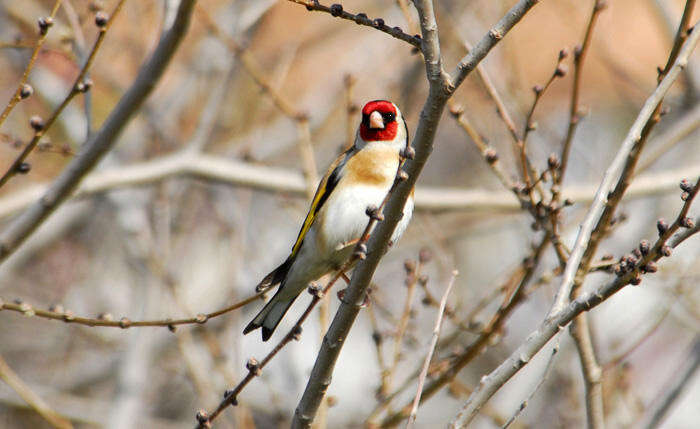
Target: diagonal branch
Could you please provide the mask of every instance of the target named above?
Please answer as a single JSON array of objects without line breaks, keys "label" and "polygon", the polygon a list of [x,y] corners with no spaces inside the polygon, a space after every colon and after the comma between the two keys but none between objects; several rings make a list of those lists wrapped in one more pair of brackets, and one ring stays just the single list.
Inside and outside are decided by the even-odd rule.
[{"label": "diagonal branch", "polygon": [[0,378],[18,394],[22,399],[54,428],[65,429],[73,428],[71,422],[60,415],[55,411],[20,378],[10,367],[0,355]]},{"label": "diagonal branch", "polygon": [[133,84],[120,100],[96,135],[84,144],[79,154],[70,162],[40,199],[27,209],[0,234],[0,264],[20,246],[71,194],[77,187],[83,178],[113,146],[121,132],[144,102],[162,76],[187,31],[196,0],[181,0],[173,26],[165,32],[152,55],[141,68]]},{"label": "diagonal branch", "polygon": [[606,171],[590,208],[585,219],[581,225],[570,256],[554,303],[550,311],[550,317],[566,307],[574,282],[574,278],[578,269],[594,228],[604,211],[609,194],[613,189],[621,175],[629,155],[640,140],[645,126],[656,110],[658,106],[687,63],[689,57],[697,44],[700,31],[694,31],[684,45],[675,62],[659,85],[645,103],[612,162]]},{"label": "diagonal branch", "polygon": [[560,311],[545,319],[537,329],[493,371],[481,378],[480,384],[472,393],[463,407],[455,417],[450,427],[464,427],[470,423],[484,405],[500,388],[532,359],[552,338],[569,324],[577,316],[592,309],[616,293],[624,287],[640,278],[643,267],[655,262],[668,254],[668,249],[677,247],[687,239],[700,230],[697,225],[693,228],[686,228],[678,234],[674,235],[685,221],[687,212],[692,200],[692,196],[696,195],[700,184],[696,182],[695,193],[688,197],[676,220],[660,237],[648,254],[644,256],[636,267],[592,291],[581,295]]},{"label": "diagonal branch", "polygon": [[451,93],[455,91],[461,84],[464,80],[485,57],[491,50],[522,18],[527,12],[539,2],[539,0],[521,0],[514,5],[476,45],[467,55],[463,57],[451,75],[449,85]]},{"label": "diagonal branch", "polygon": [[343,10],[342,5],[338,3],[332,4],[331,7],[320,4],[318,0],[288,0],[292,2],[303,5],[310,11],[318,11],[328,13],[335,17],[355,22],[356,24],[371,27],[412,45],[416,48],[420,49],[421,45],[421,41],[419,35],[413,36],[404,32],[398,27],[391,27],[385,24],[382,18],[371,19],[364,13],[353,14]]}]

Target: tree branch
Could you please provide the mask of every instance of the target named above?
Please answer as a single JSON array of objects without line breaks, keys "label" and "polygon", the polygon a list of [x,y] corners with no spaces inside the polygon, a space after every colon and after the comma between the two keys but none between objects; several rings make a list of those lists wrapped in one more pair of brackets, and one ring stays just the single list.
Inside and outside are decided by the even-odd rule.
[{"label": "tree branch", "polygon": [[82,179],[112,147],[121,132],[151,92],[161,77],[187,31],[196,0],[181,0],[173,26],[164,33],[152,55],[142,67],[133,84],[120,100],[96,135],[84,144],[79,154],[67,166],[39,200],[27,209],[0,234],[0,264],[10,255],[66,200]]},{"label": "tree branch", "polygon": [[[68,198],[76,200],[119,189],[154,185],[162,181],[179,177],[198,179],[269,192],[286,193],[296,197],[306,197],[306,181],[299,171],[232,160],[221,157],[184,151],[171,155],[167,155],[148,161],[96,171],[86,176]],[[513,192],[469,188],[420,186],[415,189],[416,211],[491,211],[516,212],[522,208]],[[679,181],[685,177],[693,177],[700,174],[700,163],[683,168],[657,172],[636,177],[625,194],[626,198],[642,198],[665,193],[676,188]],[[0,197],[0,219],[5,218],[29,206],[48,191],[50,184],[36,184]],[[562,196],[580,204],[589,204],[593,199],[597,186],[591,183],[565,187],[562,191]]]},{"label": "tree branch", "polygon": [[[699,230],[698,224],[688,229],[689,224],[686,216],[694,198],[700,192],[700,178],[698,178],[673,224],[663,230],[655,244],[636,264],[625,271],[620,271],[616,278],[592,291],[581,295],[559,311],[547,317],[535,331],[531,333],[521,345],[491,373],[481,378],[480,384],[472,393],[463,407],[455,417],[449,427],[465,427],[477,414],[480,408],[514,375],[523,367],[545,346],[547,342],[579,315],[592,309],[629,284],[639,284],[642,272],[662,258],[670,254],[670,248],[675,248]],[[675,233],[682,229],[680,233]]]},{"label": "tree branch", "polygon": [[681,51],[673,66],[645,103],[612,162],[606,171],[594,198],[593,203],[582,223],[563,275],[562,282],[557,293],[550,315],[556,314],[565,308],[573,287],[574,277],[578,269],[594,228],[604,211],[609,194],[613,189],[621,174],[628,157],[637,142],[641,139],[642,131],[646,124],[669,89],[687,63],[689,57],[697,43],[700,31],[694,31]]}]

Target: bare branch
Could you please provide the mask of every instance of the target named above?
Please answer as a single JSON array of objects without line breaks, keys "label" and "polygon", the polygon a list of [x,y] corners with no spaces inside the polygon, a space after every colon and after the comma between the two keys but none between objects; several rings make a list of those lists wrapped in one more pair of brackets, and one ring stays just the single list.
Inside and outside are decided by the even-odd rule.
[{"label": "bare branch", "polygon": [[435,324],[427,354],[420,374],[418,380],[417,392],[414,399],[408,421],[406,427],[408,429],[414,426],[417,415],[418,408],[423,387],[437,342],[439,337],[443,316],[446,308],[447,299],[455,281],[458,271],[454,270],[452,274],[447,287],[440,302]]},{"label": "bare branch", "polygon": [[491,50],[522,18],[531,8],[537,4],[539,0],[519,0],[476,45],[459,63],[455,70],[452,72],[450,82],[450,91],[454,92],[461,84],[467,76],[483,59]]},{"label": "bare branch", "polygon": [[382,18],[370,19],[363,13],[354,14],[344,11],[342,5],[338,3],[330,5],[330,7],[320,4],[318,0],[287,0],[295,3],[303,5],[310,11],[318,11],[328,13],[335,17],[355,22],[357,24],[374,28],[395,38],[408,43],[420,49],[421,45],[420,37],[408,35],[398,27],[391,27],[387,26]]},{"label": "bare branch", "polygon": [[178,319],[169,318],[154,320],[130,320],[129,318],[123,317],[118,320],[114,320],[112,316],[108,314],[104,314],[96,318],[77,316],[72,312],[64,309],[60,305],[52,306],[47,310],[37,309],[30,305],[22,301],[18,301],[11,303],[7,303],[0,299],[0,311],[7,310],[16,312],[28,317],[34,316],[51,320],[62,321],[66,323],[95,327],[96,326],[126,329],[134,327],[167,327],[171,329],[179,325],[203,324],[211,319],[230,312],[242,307],[250,303],[263,298],[264,292],[261,292],[245,299],[210,313],[200,313],[194,317]]},{"label": "bare branch", "polygon": [[65,429],[74,428],[70,421],[64,418],[57,413],[20,378],[10,367],[0,355],[0,378],[18,394],[23,400],[52,426],[56,428]]},{"label": "bare branch", "polygon": [[39,119],[31,122],[31,124],[34,129],[34,135],[30,142],[28,143],[6,171],[0,178],[0,187],[7,183],[10,179],[21,171],[21,166],[48,130],[53,124],[73,98],[79,94],[84,93],[90,90],[91,83],[85,80],[88,73],[97,53],[101,46],[108,31],[122,7],[125,0],[120,0],[115,7],[110,17],[104,22],[97,17],[96,22],[99,32],[96,40],[69,92],[64,99],[45,122]]},{"label": "bare branch", "polygon": [[[563,329],[576,317],[584,312],[589,311],[629,284],[639,284],[642,272],[668,254],[668,249],[676,247],[700,229],[697,225],[689,229],[686,215],[694,198],[700,191],[700,177],[698,179],[686,198],[682,208],[672,225],[664,228],[655,244],[635,265],[624,271],[620,271],[616,278],[592,291],[581,295],[558,312],[550,315],[543,321],[536,331],[532,332],[520,346],[491,373],[481,378],[480,384],[472,393],[463,407],[451,422],[451,427],[465,427],[476,416],[480,409],[504,384],[533,358],[559,331]],[[676,234],[680,229],[684,229],[681,233]]]},{"label": "bare branch", "polygon": [[662,81],[645,103],[612,162],[606,171],[602,181],[586,217],[581,226],[570,256],[553,306],[550,312],[550,316],[560,312],[566,305],[574,282],[574,278],[594,228],[603,212],[609,194],[613,189],[624,167],[628,156],[641,137],[642,130],[671,86],[687,63],[689,57],[697,43],[700,31],[694,31],[681,51],[676,61]]},{"label": "bare branch", "polygon": [[31,71],[48,34],[48,30],[52,25],[56,14],[63,0],[56,0],[48,17],[40,18],[39,25],[39,37],[33,49],[31,56],[18,85],[12,97],[0,115],[0,126],[3,123],[17,103],[23,99],[22,94]]},{"label": "bare branch", "polygon": [[586,56],[591,43],[594,26],[600,13],[605,7],[605,2],[602,0],[594,0],[593,8],[588,23],[582,44],[576,47],[574,53],[574,68],[571,99],[569,113],[569,122],[560,157],[561,163],[557,177],[557,183],[560,184],[563,180],[568,164],[571,147],[577,126],[580,120],[579,109],[579,102],[583,68]]},{"label": "bare branch", "polygon": [[[197,154],[185,151],[144,162],[97,171],[86,176],[69,198],[76,200],[119,189],[152,185],[172,178],[187,177],[264,191],[286,193],[299,197],[306,197],[306,181],[299,171],[275,167],[270,167],[203,154]],[[462,189],[458,188],[421,186],[415,189],[416,211],[491,211],[512,212],[520,210],[521,205],[512,192],[494,191],[471,188]],[[636,177],[626,193],[626,198],[642,198],[665,193],[676,188],[681,178],[697,176],[700,172],[700,164]],[[49,184],[36,184],[0,198],[0,220],[30,206],[49,189]],[[566,186],[562,191],[563,197],[581,204],[587,204],[592,201],[597,187],[594,183]]]},{"label": "bare branch", "polygon": [[196,0],[182,0],[178,8],[176,18],[171,28],[165,32],[152,55],[142,67],[133,84],[120,100],[96,135],[83,145],[81,152],[67,166],[40,199],[26,210],[0,234],[0,264],[16,250],[69,196],[83,178],[112,147],[120,133],[146,99],[160,79],[188,29],[191,16]]},{"label": "bare branch", "polygon": [[677,370],[676,374],[670,384],[659,396],[653,407],[651,407],[646,411],[647,420],[644,424],[639,426],[647,429],[652,429],[657,427],[662,423],[663,419],[674,403],[679,398],[683,391],[693,379],[697,371],[700,367],[700,336],[696,336],[683,366]]}]

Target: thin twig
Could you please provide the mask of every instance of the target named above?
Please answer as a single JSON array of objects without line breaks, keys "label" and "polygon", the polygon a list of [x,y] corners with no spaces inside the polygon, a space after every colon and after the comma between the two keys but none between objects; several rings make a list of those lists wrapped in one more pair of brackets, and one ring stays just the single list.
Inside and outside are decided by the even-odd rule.
[{"label": "thin twig", "polygon": [[454,270],[452,273],[446,289],[440,301],[440,303],[427,354],[420,374],[418,380],[417,392],[416,393],[409,416],[406,427],[408,429],[412,428],[415,422],[422,392],[423,387],[437,342],[439,337],[443,317],[446,307],[447,299],[455,281],[458,271]]},{"label": "thin twig", "polygon": [[403,342],[409,320],[411,316],[416,286],[421,279],[423,264],[421,259],[417,265],[407,264],[407,273],[406,284],[407,290],[403,309],[394,336],[393,351],[391,360],[391,364],[386,373],[382,377],[382,383],[380,389],[380,393],[383,397],[390,391],[394,375],[398,367],[402,354]]},{"label": "thin twig", "polygon": [[697,43],[700,32],[693,32],[668,73],[645,103],[612,162],[605,173],[593,202],[581,226],[573,247],[553,306],[550,312],[550,316],[558,313],[565,307],[570,295],[574,281],[574,277],[578,270],[584,253],[588,247],[592,231],[605,210],[608,194],[612,191],[621,175],[626,163],[628,156],[641,138],[643,129],[654,113],[666,93],[670,88],[687,62],[688,58],[695,47]]},{"label": "thin twig", "polygon": [[502,429],[507,429],[520,415],[537,392],[545,382],[552,368],[557,354],[559,350],[559,337],[557,340],[553,348],[546,366],[542,374],[539,378],[539,381],[533,389],[528,395],[526,399],[522,402],[515,413],[502,425]]},{"label": "thin twig", "polygon": [[568,166],[568,162],[572,143],[577,126],[580,121],[579,106],[580,91],[582,79],[582,74],[586,56],[590,46],[594,27],[600,12],[604,9],[606,4],[604,0],[594,0],[593,8],[586,29],[582,44],[574,49],[574,68],[571,99],[569,111],[569,123],[563,144],[560,158],[561,162],[556,181],[557,184],[561,184]]},{"label": "thin twig", "polygon": [[0,178],[0,188],[4,185],[14,176],[20,172],[20,167],[42,138],[74,97],[79,94],[90,90],[91,83],[85,80],[87,75],[96,55],[102,44],[107,32],[118,15],[122,7],[125,0],[120,0],[115,7],[111,15],[106,22],[100,22],[96,24],[99,29],[98,36],[79,73],[71,87],[70,91],[59,105],[45,122],[39,120],[32,123],[34,130],[34,135],[30,142],[28,143],[6,171]]},{"label": "thin twig", "polygon": [[[30,58],[21,78],[17,88],[0,115],[0,127],[17,103],[22,100],[22,93],[35,62],[48,34],[48,30],[52,26],[53,20],[63,0],[56,0],[47,19],[42,17],[43,21],[39,23],[40,29],[39,37],[35,44]],[[12,47],[17,47],[17,44],[13,44]]]},{"label": "thin twig", "polygon": [[5,310],[17,312],[29,317],[35,316],[42,318],[60,321],[67,323],[95,327],[108,327],[126,329],[134,327],[167,327],[173,329],[177,325],[202,324],[211,319],[230,312],[263,298],[265,292],[261,292],[233,304],[209,313],[200,313],[194,317],[175,319],[169,318],[153,320],[131,320],[125,316],[116,321],[108,312],[96,318],[77,316],[71,311],[65,310],[59,305],[53,305],[47,310],[38,309],[25,302],[19,301],[8,303],[0,299],[0,311]]},{"label": "thin twig", "polygon": [[[450,365],[438,376],[424,387],[421,397],[421,401],[427,400],[455,378],[463,368],[484,350],[495,333],[499,331],[507,319],[523,300],[525,296],[525,289],[538,265],[545,248],[549,243],[549,235],[545,234],[534,250],[532,254],[528,256],[508,280],[508,289],[512,291],[503,300],[499,308],[484,327],[480,335],[450,360]],[[381,427],[393,427],[409,415],[412,403],[408,403],[397,412],[385,417],[380,424]]]},{"label": "thin twig", "polygon": [[682,366],[676,370],[675,375],[671,381],[658,396],[653,405],[645,413],[647,417],[645,422],[639,426],[647,429],[652,429],[660,426],[665,416],[672,406],[680,397],[684,389],[686,389],[700,367],[700,336],[696,336],[689,352]]},{"label": "thin twig", "polygon": [[34,410],[52,426],[56,428],[65,429],[73,428],[71,422],[57,413],[38,395],[28,386],[24,382],[10,367],[0,355],[0,378],[11,388]]},{"label": "thin twig", "polygon": [[389,27],[382,18],[370,19],[363,13],[353,14],[345,11],[339,3],[334,4],[329,7],[320,4],[318,0],[287,0],[305,6],[310,11],[318,11],[327,13],[338,18],[355,22],[357,24],[373,28],[385,33],[397,39],[401,40],[410,44],[416,48],[421,50],[421,38],[417,35],[410,35],[404,32],[398,27]]},{"label": "thin twig", "polygon": [[[472,393],[462,408],[452,421],[451,427],[464,427],[470,423],[484,404],[513,376],[523,367],[559,332],[563,329],[577,316],[592,309],[629,284],[640,284],[642,271],[651,272],[650,267],[663,257],[670,254],[670,248],[675,248],[700,230],[698,225],[688,229],[687,214],[694,198],[700,191],[700,177],[690,193],[689,192],[681,209],[674,222],[663,230],[656,242],[636,264],[619,271],[616,278],[590,292],[584,293],[556,313],[549,315],[534,332],[495,369],[489,374],[481,378],[480,384]],[[675,235],[680,229],[685,229],[680,233]]]},{"label": "thin twig", "polygon": [[111,148],[122,130],[137,111],[159,81],[187,31],[196,0],[182,0],[179,5],[173,26],[164,33],[150,58],[142,66],[133,84],[122,97],[100,129],[91,139],[82,146],[81,151],[65,168],[39,200],[28,208],[0,234],[0,264],[20,246],[71,194],[77,187],[83,178]]}]

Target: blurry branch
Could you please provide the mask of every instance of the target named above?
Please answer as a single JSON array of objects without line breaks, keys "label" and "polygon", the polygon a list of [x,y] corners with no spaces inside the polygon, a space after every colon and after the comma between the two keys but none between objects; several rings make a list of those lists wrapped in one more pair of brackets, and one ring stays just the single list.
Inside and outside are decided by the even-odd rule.
[{"label": "blurry branch", "polygon": [[[180,177],[186,177],[271,192],[281,192],[300,197],[306,196],[306,184],[303,175],[296,170],[265,166],[208,155],[184,152],[158,158],[140,163],[97,171],[86,176],[70,198],[79,199],[102,193],[126,188],[152,185],[165,180]],[[416,188],[415,195],[416,210],[425,211],[453,211],[470,210],[516,212],[521,206],[511,192],[476,189],[445,188],[424,186]],[[700,174],[700,164],[636,177],[626,193],[626,198],[641,198],[665,193],[675,188],[682,177],[692,177]],[[48,190],[49,184],[37,184],[0,197],[0,220],[30,205]],[[581,204],[586,204],[592,201],[596,188],[594,184],[566,186],[562,192],[563,196]]]},{"label": "blurry branch", "polygon": [[68,429],[73,427],[71,422],[62,417],[57,413],[39,396],[34,392],[23,381],[9,366],[0,355],[0,378],[18,394],[26,403],[52,426],[55,428]]},{"label": "blurry branch", "polygon": [[464,80],[495,46],[522,18],[528,11],[538,3],[538,0],[520,0],[500,19],[466,56],[464,56],[449,77],[449,93],[452,94],[461,84]]},{"label": "blurry branch", "polygon": [[[520,346],[491,373],[481,378],[479,386],[474,390],[463,407],[453,420],[451,427],[464,427],[469,424],[489,398],[523,367],[562,329],[581,313],[589,311],[629,284],[640,284],[642,273],[654,273],[658,259],[671,255],[671,250],[700,230],[687,216],[694,197],[700,192],[700,178],[690,187],[688,191],[684,190],[684,203],[673,224],[659,228],[659,238],[635,264],[616,271],[616,278],[590,292],[583,293],[557,312],[549,315],[541,324],[536,331],[532,332]],[[675,235],[681,228],[683,231]]]},{"label": "blurry branch", "polygon": [[427,277],[423,277],[422,272],[424,265],[427,261],[428,257],[423,258],[424,252],[428,250],[421,249],[421,253],[417,266],[414,260],[405,260],[406,277],[405,281],[406,291],[404,302],[403,310],[400,316],[393,338],[393,348],[390,360],[390,365],[385,372],[381,374],[381,385],[379,389],[380,396],[384,397],[389,393],[392,386],[392,381],[402,357],[403,344],[404,338],[413,309],[413,304],[417,283],[427,283]]},{"label": "blurry branch", "polygon": [[243,46],[221,28],[208,13],[204,6],[197,6],[196,12],[199,19],[201,19],[206,28],[224,44],[229,51],[237,57],[244,69],[250,76],[253,80],[271,100],[273,103],[284,115],[293,120],[299,120],[303,118],[304,113],[298,110],[289,99],[276,89],[258,62],[252,55],[248,49]]},{"label": "blurry branch", "polygon": [[[602,429],[604,425],[604,416],[602,386],[602,370],[597,359],[592,338],[589,319],[586,314],[583,314],[574,321],[570,330],[570,334],[574,341],[580,362],[585,386],[585,398],[587,422],[589,429]],[[593,8],[585,32],[582,44],[574,47],[574,71],[569,112],[569,122],[565,138],[561,150],[561,161],[558,170],[553,179],[557,186],[561,184],[566,173],[569,158],[575,132],[582,115],[579,112],[579,102],[584,62],[591,44],[594,27],[600,13],[606,6],[605,0],[593,0]],[[584,253],[582,265],[583,270],[587,273],[589,268],[590,262]],[[579,289],[575,283],[573,289],[573,298],[578,294]]]},{"label": "blurry branch", "polygon": [[591,235],[596,225],[603,215],[611,193],[623,176],[628,158],[632,153],[638,143],[642,140],[643,132],[647,127],[647,123],[653,119],[664,96],[687,63],[689,57],[697,43],[700,31],[695,31],[684,45],[673,65],[668,67],[668,72],[652,94],[646,101],[612,162],[606,171],[592,204],[581,226],[573,247],[553,306],[550,312],[550,316],[557,314],[565,308],[574,283],[574,277],[578,270],[583,257],[590,245]]},{"label": "blurry branch", "polygon": [[[495,335],[500,332],[505,322],[515,309],[524,299],[526,295],[525,290],[533,275],[550,240],[550,236],[546,233],[539,243],[510,276],[505,283],[506,295],[498,309],[484,327],[478,337],[466,346],[450,359],[448,367],[441,371],[438,376],[429,382],[422,390],[420,401],[425,401],[454,380],[462,369],[476,357],[488,346]],[[408,403],[397,412],[385,417],[381,422],[380,426],[385,428],[396,426],[404,419],[409,416],[412,404]],[[390,403],[394,395],[386,399],[385,404],[372,414],[375,414]]]},{"label": "blurry branch", "polygon": [[606,363],[603,367],[603,371],[607,372],[616,368],[621,363],[627,359],[630,354],[634,351],[652,335],[661,325],[671,311],[672,303],[667,303],[653,322],[648,325],[644,330],[632,343],[623,350],[619,352]]},{"label": "blurry branch", "polygon": [[[464,112],[464,108],[451,99],[448,105],[450,113],[457,122],[460,127],[466,132],[472,142],[476,145],[484,159],[504,187],[509,190],[514,190],[515,186],[508,173],[503,168],[499,160],[498,154],[495,149],[489,146],[467,118]],[[515,193],[517,199],[521,200],[520,194]]]},{"label": "blurry branch", "polygon": [[65,168],[40,199],[27,209],[0,234],[0,264],[13,253],[76,188],[82,179],[112,147],[121,132],[159,81],[188,29],[191,16],[196,0],[181,0],[173,26],[164,33],[150,58],[142,66],[133,84],[123,96],[94,137],[84,144],[80,152]]},{"label": "blurry branch", "polygon": [[581,117],[579,110],[579,106],[580,92],[584,62],[591,43],[594,26],[600,13],[606,6],[605,0],[594,0],[594,3],[590,18],[587,26],[582,44],[575,47],[574,52],[574,68],[571,99],[569,113],[569,122],[565,139],[562,146],[560,159],[561,163],[556,181],[557,185],[562,183],[568,164],[571,147],[576,129]]},{"label": "blurry branch", "polygon": [[427,376],[434,351],[437,344],[442,323],[443,316],[446,308],[447,299],[455,281],[458,271],[454,270],[444,293],[440,301],[437,315],[426,357],[418,379],[417,392],[413,401],[411,410],[406,427],[408,429],[414,426],[424,383]]},{"label": "blurry branch", "polygon": [[603,388],[602,384],[603,370],[599,364],[592,336],[590,323],[590,319],[585,312],[575,319],[570,328],[570,334],[574,342],[580,362],[585,388],[585,398],[587,425],[588,429],[601,429],[605,427],[605,416],[603,400]]},{"label": "blurry branch", "polygon": [[401,40],[410,44],[416,48],[421,50],[421,40],[419,35],[412,36],[403,32],[401,28],[397,27],[390,27],[386,25],[384,19],[380,18],[372,19],[368,18],[365,13],[352,14],[343,10],[343,6],[338,3],[332,4],[330,7],[320,4],[318,0],[287,0],[305,6],[310,11],[318,11],[328,13],[335,17],[355,22],[357,24],[374,28],[395,38]]},{"label": "blurry branch", "polygon": [[700,103],[697,106],[677,120],[670,128],[654,139],[654,142],[658,141],[651,153],[640,161],[639,165],[635,173],[638,174],[646,170],[665,154],[686,137],[700,126]]},{"label": "blurry branch", "polygon": [[306,192],[309,200],[313,198],[318,180],[318,176],[313,149],[308,115],[295,107],[291,101],[276,89],[259,64],[247,49],[240,45],[235,39],[224,32],[209,15],[203,7],[197,7],[197,12],[209,30],[218,37],[233,54],[237,56],[244,68],[249,74],[255,83],[270,97],[274,104],[283,114],[296,122],[299,141],[298,144],[306,181]]},{"label": "blurry branch", "polygon": [[353,101],[353,92],[356,82],[356,78],[349,74],[344,77],[344,98],[346,114],[346,136],[345,147],[351,147],[354,143],[356,135],[356,131],[355,116],[359,108]]},{"label": "blurry branch", "polygon": [[203,324],[211,319],[230,312],[242,307],[250,303],[263,298],[264,291],[228,306],[210,313],[202,313],[190,318],[174,319],[170,318],[155,320],[131,320],[125,317],[115,321],[110,314],[102,314],[96,318],[92,318],[77,316],[71,311],[65,310],[59,305],[53,305],[47,310],[37,309],[26,303],[19,300],[12,303],[7,303],[0,299],[0,311],[7,310],[22,313],[25,317],[30,317],[34,316],[54,320],[62,321],[66,323],[90,326],[109,327],[125,329],[136,327],[167,327],[173,331],[177,325],[199,324]]},{"label": "blurry branch", "polygon": [[557,338],[556,342],[552,350],[546,366],[538,382],[529,394],[526,399],[522,401],[520,405],[516,411],[501,428],[503,429],[508,428],[520,415],[537,392],[545,382],[552,368],[560,346],[559,342],[560,338]]},{"label": "blurry branch", "polygon": [[0,188],[16,174],[26,174],[29,170],[29,165],[25,163],[26,159],[52,125],[72,100],[78,94],[85,93],[90,90],[92,83],[86,76],[94,60],[96,54],[102,45],[104,39],[108,31],[122,7],[125,0],[120,0],[115,7],[111,16],[108,19],[103,13],[99,12],[95,16],[95,23],[99,30],[97,38],[69,92],[63,100],[46,121],[37,116],[33,116],[30,121],[34,134],[31,140],[13,162],[7,170],[0,178]]},{"label": "blurry branch", "polygon": [[[675,4],[671,4],[670,0],[650,0],[650,2],[663,22],[664,31],[672,41],[678,37],[678,27],[676,26],[675,9]],[[683,71],[685,82],[687,86],[684,94],[686,102],[691,102],[696,100],[698,88],[698,82],[693,70],[697,68],[697,61],[693,62],[691,61],[692,68],[688,68]]]},{"label": "blurry branch", "polygon": [[[615,185],[605,190],[604,201],[594,229],[580,247],[583,251],[578,267],[566,266],[564,278],[571,267],[575,273],[568,298],[576,298],[579,294],[592,260],[603,237],[608,233],[616,209],[624,195],[632,178],[638,159],[653,128],[660,119],[662,102],[666,91],[658,91],[657,98],[645,104],[650,113],[645,117],[640,116],[635,124],[639,129],[635,131],[633,126],[626,140],[629,144],[629,150],[625,153],[618,153],[622,167]],[[583,314],[574,320],[571,333],[577,347],[585,383],[587,419],[589,428],[604,428],[604,410],[602,384],[602,370],[597,360],[587,314]],[[671,76],[669,72],[674,69],[676,79],[686,64],[694,46],[685,46],[690,17],[695,0],[687,0],[685,9],[678,28],[677,35],[666,64],[658,74],[659,87]],[[687,52],[684,60],[679,57],[682,47]],[[562,296],[558,294],[556,306],[560,304]],[[670,87],[674,80],[669,80],[666,90]]]},{"label": "blurry branch", "polygon": [[697,371],[700,367],[700,335],[695,336],[690,352],[684,360],[685,364],[676,370],[676,374],[670,383],[654,402],[654,406],[647,409],[644,423],[639,426],[648,429],[652,429],[660,426],[666,414],[681,395],[683,391],[693,379]]},{"label": "blurry branch", "polygon": [[48,17],[39,18],[38,22],[39,30],[39,37],[35,45],[28,63],[24,71],[17,88],[0,115],[0,127],[17,103],[23,99],[27,90],[26,86],[29,75],[48,34],[48,30],[52,25],[56,14],[63,0],[56,0],[52,9]]}]

